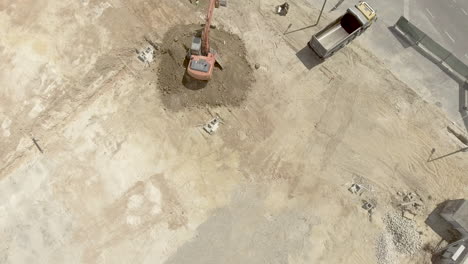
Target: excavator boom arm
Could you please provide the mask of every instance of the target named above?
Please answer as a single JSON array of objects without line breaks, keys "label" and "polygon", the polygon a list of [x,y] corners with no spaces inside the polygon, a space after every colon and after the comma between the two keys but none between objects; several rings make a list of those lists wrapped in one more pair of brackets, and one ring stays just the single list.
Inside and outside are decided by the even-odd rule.
[{"label": "excavator boom arm", "polygon": [[216,3],[219,0],[210,0],[207,14],[206,21],[204,29],[202,33],[202,53],[205,57],[206,56],[210,53],[210,44],[209,37],[211,25],[211,23]]}]

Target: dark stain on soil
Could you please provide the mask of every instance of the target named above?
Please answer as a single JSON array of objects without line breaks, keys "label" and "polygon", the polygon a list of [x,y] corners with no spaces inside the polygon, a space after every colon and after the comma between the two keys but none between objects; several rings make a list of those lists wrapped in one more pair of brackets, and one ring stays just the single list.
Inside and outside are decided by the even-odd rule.
[{"label": "dark stain on soil", "polygon": [[253,70],[246,58],[246,48],[239,36],[232,34],[220,29],[211,29],[210,34],[210,40],[211,48],[215,49],[222,59],[223,67],[222,71],[218,66],[214,68],[212,79],[206,82],[193,79],[186,74],[186,69],[188,62],[186,58],[187,50],[190,46],[193,36],[201,33],[202,25],[178,25],[168,30],[163,39],[161,59],[158,72],[158,86],[162,93],[162,100],[166,108],[174,111],[178,111],[185,108],[211,106],[239,106],[245,99],[252,82],[254,81]]}]

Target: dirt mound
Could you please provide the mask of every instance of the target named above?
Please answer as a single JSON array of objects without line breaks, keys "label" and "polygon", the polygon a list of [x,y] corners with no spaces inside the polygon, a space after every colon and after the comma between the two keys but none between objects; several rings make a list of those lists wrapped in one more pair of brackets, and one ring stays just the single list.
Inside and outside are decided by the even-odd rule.
[{"label": "dirt mound", "polygon": [[195,80],[186,75],[186,70],[188,62],[186,58],[187,50],[190,46],[193,35],[200,34],[202,29],[202,25],[180,25],[169,29],[164,38],[162,45],[162,49],[161,62],[158,73],[158,86],[161,90],[163,94],[162,100],[165,106],[172,110],[179,110],[187,107],[208,106],[239,106],[242,101],[246,98],[246,94],[253,80],[252,68],[246,59],[246,50],[243,42],[238,36],[219,29],[212,29],[210,35],[210,40],[211,48],[215,49],[222,59],[223,71],[218,67],[214,68],[212,80],[207,82]]}]

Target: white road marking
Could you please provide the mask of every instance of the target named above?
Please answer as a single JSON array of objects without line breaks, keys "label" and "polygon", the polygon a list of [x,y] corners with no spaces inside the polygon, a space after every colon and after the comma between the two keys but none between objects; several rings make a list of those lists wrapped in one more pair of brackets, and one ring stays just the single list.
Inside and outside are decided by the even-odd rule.
[{"label": "white road marking", "polygon": [[434,18],[433,14],[432,14],[428,8],[426,8],[426,10],[431,17]]},{"label": "white road marking", "polygon": [[408,19],[409,19],[409,0],[404,0],[404,11],[403,9],[404,17]]},{"label": "white road marking", "polygon": [[450,35],[447,31],[444,31],[447,36],[449,37],[451,41],[455,43],[455,41]]},{"label": "white road marking", "polygon": [[466,15],[468,16],[467,10],[466,12],[463,8],[462,9],[461,7],[462,12]]},{"label": "white road marking", "polygon": [[468,54],[463,55],[467,58],[468,58]]}]

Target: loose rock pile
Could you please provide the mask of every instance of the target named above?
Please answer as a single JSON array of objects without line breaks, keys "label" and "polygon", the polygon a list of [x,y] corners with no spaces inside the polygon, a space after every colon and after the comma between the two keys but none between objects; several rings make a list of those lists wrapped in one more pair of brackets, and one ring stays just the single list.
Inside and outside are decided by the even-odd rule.
[{"label": "loose rock pile", "polygon": [[392,236],[386,232],[382,234],[378,238],[377,242],[376,253],[377,260],[377,264],[397,264],[397,256],[395,247],[393,243]]},{"label": "loose rock pile", "polygon": [[398,252],[403,253],[407,255],[413,255],[422,248],[422,240],[420,234],[418,233],[416,225],[414,221],[405,218],[398,214],[392,213],[388,213],[384,220],[387,231],[391,234],[392,240],[395,247]]}]

